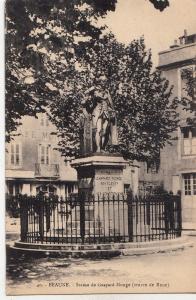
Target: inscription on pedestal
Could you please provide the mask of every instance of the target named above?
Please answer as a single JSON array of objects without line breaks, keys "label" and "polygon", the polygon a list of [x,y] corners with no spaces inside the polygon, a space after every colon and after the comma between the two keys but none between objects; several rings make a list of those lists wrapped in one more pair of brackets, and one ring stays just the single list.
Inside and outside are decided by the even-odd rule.
[{"label": "inscription on pedestal", "polygon": [[122,193],[123,191],[123,171],[120,169],[97,169],[95,173],[95,186],[94,186],[96,194],[97,193]]}]

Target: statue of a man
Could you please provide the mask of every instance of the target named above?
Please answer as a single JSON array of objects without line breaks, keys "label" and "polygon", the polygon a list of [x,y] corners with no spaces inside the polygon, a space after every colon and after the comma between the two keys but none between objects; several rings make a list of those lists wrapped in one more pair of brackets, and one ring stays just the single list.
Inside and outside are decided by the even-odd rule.
[{"label": "statue of a man", "polygon": [[96,91],[93,87],[85,93],[91,96],[87,100],[83,102],[83,107],[85,107],[87,113],[91,115],[92,125],[92,147],[93,152],[100,152],[105,151],[105,149],[108,144],[113,145],[118,145],[117,131],[116,120],[116,116],[112,100],[110,95],[108,91],[107,92],[103,91],[100,87],[96,87]]}]

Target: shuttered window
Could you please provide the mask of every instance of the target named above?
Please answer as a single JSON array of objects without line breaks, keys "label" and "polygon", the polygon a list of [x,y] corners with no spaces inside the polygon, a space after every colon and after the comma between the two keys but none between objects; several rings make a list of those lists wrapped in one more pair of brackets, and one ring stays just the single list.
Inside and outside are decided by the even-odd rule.
[{"label": "shuttered window", "polygon": [[185,127],[181,129],[182,133],[182,138],[183,136],[182,142],[183,140],[183,146],[182,144],[183,150],[182,148],[183,155],[196,155],[196,128],[186,127]]},{"label": "shuttered window", "polygon": [[42,164],[50,164],[50,145],[39,145],[39,162]]},{"label": "shuttered window", "polygon": [[196,195],[196,173],[191,173],[193,174],[189,173],[191,174],[184,174],[184,194],[187,195]]},{"label": "shuttered window", "polygon": [[22,149],[21,144],[17,143],[12,143],[10,147],[10,162],[12,166],[16,166],[17,167],[21,166],[22,162]]}]

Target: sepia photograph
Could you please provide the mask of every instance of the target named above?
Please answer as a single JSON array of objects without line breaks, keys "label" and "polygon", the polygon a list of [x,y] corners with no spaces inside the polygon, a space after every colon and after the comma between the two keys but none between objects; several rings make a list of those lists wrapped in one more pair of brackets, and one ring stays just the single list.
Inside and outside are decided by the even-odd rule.
[{"label": "sepia photograph", "polygon": [[133,294],[194,294],[196,290],[196,17],[196,0],[6,0],[4,4],[5,79],[5,197],[6,277],[6,296],[50,295]]}]

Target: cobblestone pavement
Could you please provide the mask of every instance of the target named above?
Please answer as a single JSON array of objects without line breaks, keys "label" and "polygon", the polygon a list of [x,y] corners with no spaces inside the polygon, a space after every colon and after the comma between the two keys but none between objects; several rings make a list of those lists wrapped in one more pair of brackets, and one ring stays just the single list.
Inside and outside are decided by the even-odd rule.
[{"label": "cobblestone pavement", "polygon": [[89,292],[93,293],[122,292],[120,293],[137,292],[141,293],[154,292],[191,292],[196,291],[196,237],[190,237],[194,242],[195,246],[187,249],[169,252],[138,256],[121,257],[104,260],[92,260],[42,257],[34,257],[23,255],[13,255],[9,248],[7,251],[7,291],[8,295],[28,293],[34,294],[37,293],[58,293],[62,294],[71,293],[85,293]]}]

